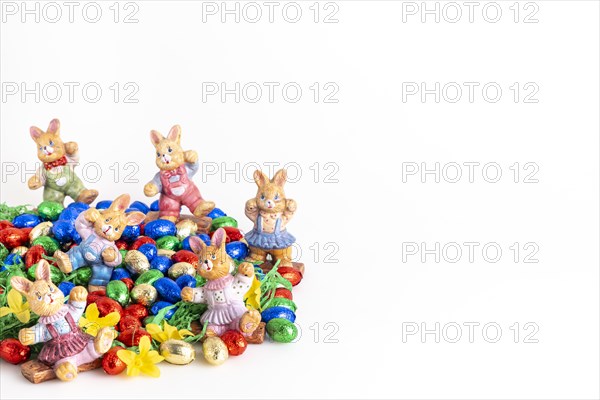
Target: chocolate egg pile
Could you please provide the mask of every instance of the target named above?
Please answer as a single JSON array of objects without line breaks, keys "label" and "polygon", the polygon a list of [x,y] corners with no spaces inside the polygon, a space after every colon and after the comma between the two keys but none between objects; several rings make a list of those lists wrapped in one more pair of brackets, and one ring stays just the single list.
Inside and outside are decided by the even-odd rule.
[{"label": "chocolate egg pile", "polygon": [[[136,200],[127,211],[140,211],[148,216],[145,223],[124,229],[122,237],[115,243],[122,256],[122,263],[114,268],[111,278],[106,288],[89,292],[87,305],[95,304],[100,318],[116,312],[120,317],[116,327],[116,346],[105,354],[102,365],[105,371],[112,375],[120,373],[126,368],[117,355],[118,350],[138,345],[142,337],[153,338],[147,327],[159,315],[159,320],[169,323],[184,305],[181,294],[184,287],[196,288],[206,284],[206,280],[196,273],[199,262],[198,256],[190,249],[189,238],[195,235],[209,246],[212,232],[222,227],[227,235],[226,252],[237,264],[248,256],[249,250],[236,220],[216,207],[208,216],[212,219],[209,232],[202,233],[192,218],[180,220],[176,223],[157,218],[158,200],[149,206]],[[44,201],[34,210],[18,215],[10,221],[0,219],[0,295],[4,294],[11,277],[16,275],[35,280],[35,271],[40,260],[47,259],[51,265],[51,279],[67,297],[76,285],[87,286],[91,276],[91,267],[82,267],[67,275],[60,271],[53,256],[56,250],[66,251],[82,242],[75,228],[75,219],[90,206],[76,202],[64,207],[57,203]],[[204,360],[213,365],[223,364],[230,356],[239,356],[244,353],[249,343],[262,343],[262,339],[253,342],[238,331],[228,331],[219,336],[203,337],[201,346],[181,340],[171,338],[162,342],[153,342],[153,347],[170,363],[180,365],[190,364],[195,358],[196,351],[202,351]],[[269,289],[269,300],[263,303],[260,310],[263,323],[262,332],[266,331],[273,342],[288,343],[298,339],[298,330],[295,324],[297,308],[290,289],[301,281],[303,275],[292,267],[279,267],[276,272],[289,282]],[[24,346],[14,337],[0,336],[0,357],[15,364],[25,361],[30,357],[30,346]],[[255,265],[255,275],[261,283],[266,275],[259,265]],[[196,318],[175,329],[190,329],[191,322],[196,322],[195,336],[200,332]],[[97,203],[96,208],[100,210],[108,208],[112,202],[104,200]],[[13,316],[0,317],[0,327],[7,319]],[[33,321],[21,327],[33,325]]]}]

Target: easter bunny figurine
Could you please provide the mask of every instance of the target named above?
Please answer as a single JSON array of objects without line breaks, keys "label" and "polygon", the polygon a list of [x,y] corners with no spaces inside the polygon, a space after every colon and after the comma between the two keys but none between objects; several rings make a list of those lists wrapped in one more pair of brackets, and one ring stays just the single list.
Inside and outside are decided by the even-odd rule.
[{"label": "easter bunny figurine", "polygon": [[35,142],[38,152],[38,159],[44,163],[33,176],[28,180],[29,189],[36,190],[44,185],[44,192],[43,197],[45,201],[54,201],[62,204],[66,195],[74,200],[88,204],[92,203],[98,195],[97,190],[86,189],[80,179],[75,175],[74,168],[79,161],[78,146],[76,142],[63,143],[60,137],[60,123],[58,119],[52,119],[46,132],[35,126],[30,127],[30,135]]},{"label": "easter bunny figurine", "polygon": [[181,205],[188,207],[196,217],[204,217],[215,207],[214,202],[204,200],[198,188],[191,179],[199,169],[198,155],[194,150],[183,151],[180,145],[181,129],[179,125],[174,125],[165,139],[158,131],[151,131],[150,138],[156,150],[156,164],[160,170],[151,181],[144,186],[144,193],[148,198],[160,193],[159,206],[159,218],[165,219],[176,222],[180,214]]},{"label": "easter bunny figurine", "polygon": [[245,207],[245,214],[254,224],[253,228],[245,237],[250,249],[250,253],[246,260],[251,262],[266,261],[267,255],[271,256],[273,264],[280,259],[280,266],[292,267],[291,252],[295,237],[286,230],[286,226],[293,216],[297,207],[296,202],[291,199],[286,199],[283,186],[286,182],[287,175],[285,169],[280,169],[271,180],[259,170],[254,171],[254,179],[258,187],[256,197],[247,201]]},{"label": "easter bunny figurine", "polygon": [[58,250],[53,254],[62,273],[68,273],[84,266],[92,266],[92,275],[89,285],[90,291],[101,289],[108,284],[114,267],[122,263],[122,256],[114,242],[120,238],[126,226],[131,225],[137,225],[143,222],[145,215],[137,211],[125,213],[130,203],[130,197],[127,193],[116,198],[109,208],[100,211],[94,208],[90,208],[79,215],[75,222],[75,228],[83,240],[79,245],[72,248],[66,253]]},{"label": "easter bunny figurine", "polygon": [[52,282],[50,278],[50,266],[46,260],[41,260],[37,266],[35,283],[21,276],[12,276],[11,281],[12,287],[25,296],[33,312],[40,316],[38,323],[32,327],[20,329],[19,340],[23,345],[30,345],[38,343],[45,343],[39,355],[38,360],[54,368],[56,375],[60,380],[67,381],[73,380],[78,375],[78,366],[95,360],[99,358],[110,349],[114,338],[112,329],[105,327],[101,328],[95,338],[82,332],[77,323],[85,309],[88,292],[84,287],[78,286],[71,290],[68,304],[64,304],[64,295]]},{"label": "easter bunny figurine", "polygon": [[199,265],[197,269],[198,274],[208,281],[203,287],[198,288],[184,287],[181,293],[182,301],[208,304],[208,309],[200,318],[201,323],[208,322],[207,336],[219,336],[229,330],[237,330],[247,336],[252,334],[258,326],[261,320],[261,314],[256,310],[249,310],[245,307],[243,298],[249,289],[254,279],[254,266],[249,263],[240,263],[236,276],[232,275],[235,265],[233,261],[226,252],[226,234],[224,229],[220,228],[213,234],[210,246],[206,246],[204,242],[197,236],[190,237],[190,247],[199,257]]}]

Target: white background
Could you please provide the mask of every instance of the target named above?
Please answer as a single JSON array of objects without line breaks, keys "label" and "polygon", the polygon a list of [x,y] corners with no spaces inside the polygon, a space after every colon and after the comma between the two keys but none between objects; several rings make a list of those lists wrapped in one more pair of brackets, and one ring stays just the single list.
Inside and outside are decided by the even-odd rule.
[{"label": "white background", "polygon": [[[80,375],[74,383],[49,382],[34,386],[20,376],[19,368],[0,362],[0,396],[4,398],[307,398],[311,397],[438,398],[599,398],[598,149],[599,6],[595,1],[538,1],[526,9],[523,1],[515,24],[513,2],[497,2],[503,13],[497,24],[485,21],[480,3],[469,23],[467,7],[461,2],[462,20],[449,24],[455,13],[449,7],[436,24],[435,16],[403,15],[410,5],[392,1],[337,1],[336,24],[322,21],[334,8],[322,9],[316,24],[311,2],[299,2],[303,14],[296,24],[282,18],[282,2],[275,11],[273,24],[268,21],[268,8],[259,2],[264,16],[256,23],[205,14],[201,2],[137,1],[136,23],[123,23],[124,3],[116,24],[110,2],[101,4],[103,15],[98,23],[85,22],[79,5],[70,24],[65,5],[61,21],[50,23],[55,11],[39,17],[3,14],[0,45],[2,93],[1,120],[2,202],[39,204],[43,193],[28,191],[21,171],[34,168],[37,154],[28,132],[30,124],[45,129],[52,118],[61,118],[63,139],[79,142],[82,162],[99,164],[103,173],[94,186],[105,200],[124,192],[144,201],[142,186],[155,174],[154,151],[147,134],[154,128],[166,134],[174,123],[182,124],[184,149],[197,149],[201,161],[220,173],[195,179],[205,197],[239,220],[245,231],[251,226],[243,215],[244,202],[255,194],[255,184],[241,177],[220,174],[224,167],[251,175],[253,163],[288,163],[303,174],[285,192],[300,205],[289,229],[298,239],[307,271],[302,284],[293,290],[303,335],[295,345],[265,343],[215,369],[200,358],[185,368],[161,364],[161,378],[108,377],[100,370]],[[257,104],[230,96],[202,98],[203,82],[249,83],[279,82],[272,104],[265,88]],[[447,102],[453,91],[436,103],[433,95],[403,97],[403,83],[480,83],[471,103],[465,86],[459,102]],[[451,252],[436,262],[434,256],[402,255],[403,242],[428,244],[479,242],[471,263],[465,246],[460,261],[451,264]],[[455,184],[431,175],[402,177],[403,162],[429,167],[478,162],[472,184],[463,165],[463,178]],[[24,82],[29,89],[51,83],[78,82],[74,102],[69,101],[67,88],[54,104],[55,91],[22,97],[5,91]],[[432,329],[440,323],[439,344],[433,334],[402,337],[410,323]],[[295,81],[304,91],[296,104],[282,98],[281,86]],[[481,86],[495,81],[504,91],[494,104],[482,98]],[[82,98],[81,87],[93,81],[104,90],[96,104]],[[481,249],[485,243],[497,243],[503,254],[497,263],[485,261]],[[497,183],[486,182],[496,174],[482,175],[482,165],[497,162],[503,174]],[[338,85],[337,103],[324,103],[326,82]],[[133,104],[122,101],[128,81],[140,87]],[[137,183],[124,183],[125,162],[135,162]],[[525,162],[537,165],[536,183],[525,183]],[[524,263],[528,242],[538,247],[537,263]],[[493,328],[484,338],[482,327],[487,323],[498,324],[503,333],[495,344]],[[537,85],[536,103],[525,103],[527,81]],[[539,328],[532,343],[524,343],[529,321]],[[324,326],[328,322],[340,328],[327,344]],[[462,327],[462,338],[452,344],[453,322]],[[471,343],[465,322],[479,323]],[[122,89],[116,104],[110,87],[117,81]],[[322,89],[316,104],[310,87],[317,81]],[[516,104],[510,86],[517,82],[521,90]],[[520,163],[521,173],[516,184],[511,164]],[[521,249],[516,263],[510,246],[517,241]],[[536,23],[523,23],[537,5]],[[337,247],[334,264],[324,257]],[[519,323],[519,338],[515,344],[514,323]],[[114,163],[122,171],[115,184]],[[453,179],[455,172],[447,168],[445,177]]]}]

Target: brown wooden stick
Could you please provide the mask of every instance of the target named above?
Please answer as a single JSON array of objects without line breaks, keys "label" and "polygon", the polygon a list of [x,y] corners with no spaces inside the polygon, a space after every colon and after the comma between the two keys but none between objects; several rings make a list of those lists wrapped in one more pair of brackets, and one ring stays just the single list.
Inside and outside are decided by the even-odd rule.
[{"label": "brown wooden stick", "polygon": [[[56,375],[52,367],[50,367],[43,363],[36,360],[32,360],[22,364],[21,369],[22,375],[31,382],[35,384],[51,380],[56,379]],[[102,363],[101,359],[98,359],[90,363],[83,364],[78,367],[78,372],[84,372],[96,369],[101,367]]]}]

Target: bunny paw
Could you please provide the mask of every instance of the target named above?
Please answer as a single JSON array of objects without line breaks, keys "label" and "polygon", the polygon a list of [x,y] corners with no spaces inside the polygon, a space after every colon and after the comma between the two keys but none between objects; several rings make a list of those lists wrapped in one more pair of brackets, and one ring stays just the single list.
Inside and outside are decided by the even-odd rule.
[{"label": "bunny paw", "polygon": [[261,314],[256,310],[250,310],[243,315],[240,320],[240,330],[244,333],[248,335],[252,334],[256,330],[258,326],[261,321]]},{"label": "bunny paw", "polygon": [[76,378],[78,373],[78,368],[69,362],[64,362],[57,367],[55,372],[57,377],[62,381],[70,381]]},{"label": "bunny paw", "polygon": [[93,189],[84,189],[79,195],[76,200],[78,202],[82,202],[86,204],[90,204],[95,200],[98,195],[98,191]]},{"label": "bunny paw", "polygon": [[193,214],[198,217],[202,217],[206,215],[211,212],[214,208],[215,207],[215,203],[211,201],[203,201],[194,209]]},{"label": "bunny paw", "polygon": [[102,354],[106,353],[111,347],[113,342],[114,336],[113,331],[107,327],[103,327],[98,333],[94,341],[94,347],[97,353]]}]

